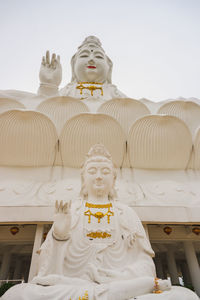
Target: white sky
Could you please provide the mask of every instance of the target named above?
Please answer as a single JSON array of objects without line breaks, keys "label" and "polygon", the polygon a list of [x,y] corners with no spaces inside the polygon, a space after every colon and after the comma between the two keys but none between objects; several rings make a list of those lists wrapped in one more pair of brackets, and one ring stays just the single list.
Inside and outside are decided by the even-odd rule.
[{"label": "white sky", "polygon": [[200,0],[84,0],[0,0],[0,85],[0,89],[17,89],[36,93],[39,83],[38,74],[42,55],[44,55],[47,49],[61,55],[61,61],[63,68],[63,78],[61,87],[70,81],[71,75],[70,61],[71,57],[86,36],[93,35],[99,37],[107,54],[112,60],[114,64],[113,73],[113,83],[128,96],[136,99],[144,97],[155,101],[182,96],[200,98]]}]

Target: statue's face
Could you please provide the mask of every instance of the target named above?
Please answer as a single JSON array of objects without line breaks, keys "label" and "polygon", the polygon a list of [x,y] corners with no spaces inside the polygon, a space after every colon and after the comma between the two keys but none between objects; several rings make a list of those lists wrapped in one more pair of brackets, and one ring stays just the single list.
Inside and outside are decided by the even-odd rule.
[{"label": "statue's face", "polygon": [[108,196],[114,184],[114,173],[113,166],[109,163],[105,161],[101,161],[103,162],[89,162],[86,166],[84,174],[84,177],[85,187],[88,193],[88,196],[101,196],[103,197]]},{"label": "statue's face", "polygon": [[109,65],[106,56],[103,51],[99,48],[95,47],[91,45],[81,49],[79,53],[77,54],[74,66],[74,71],[78,82],[93,82],[104,83],[107,79],[108,74],[109,70]]}]

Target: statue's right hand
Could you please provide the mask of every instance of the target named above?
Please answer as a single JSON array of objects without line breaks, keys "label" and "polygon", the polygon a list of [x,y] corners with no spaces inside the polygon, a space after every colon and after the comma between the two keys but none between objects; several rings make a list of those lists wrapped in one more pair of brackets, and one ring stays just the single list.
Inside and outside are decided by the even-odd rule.
[{"label": "statue's right hand", "polygon": [[71,201],[66,203],[63,203],[63,201],[60,201],[56,200],[55,207],[55,213],[53,227],[53,234],[55,238],[62,240],[64,240],[68,238],[70,233],[71,221],[71,215],[70,211],[71,207]]},{"label": "statue's right hand", "polygon": [[41,64],[40,73],[39,71],[40,84],[42,85],[53,86],[57,87],[60,85],[62,78],[62,68],[60,62],[60,56],[53,53],[51,59],[50,58],[50,54],[48,50],[46,53],[46,56],[43,56]]}]

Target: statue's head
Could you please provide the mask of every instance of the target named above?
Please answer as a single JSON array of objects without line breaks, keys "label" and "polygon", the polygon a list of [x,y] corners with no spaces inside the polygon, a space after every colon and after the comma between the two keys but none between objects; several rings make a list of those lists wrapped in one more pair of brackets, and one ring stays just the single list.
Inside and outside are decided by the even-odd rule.
[{"label": "statue's head", "polygon": [[72,77],[71,82],[88,82],[107,83],[111,83],[112,69],[113,64],[109,57],[105,53],[105,52],[101,46],[100,40],[94,36],[88,36],[78,48],[78,50],[72,58],[71,61],[72,73]]},{"label": "statue's head", "polygon": [[106,196],[110,201],[116,196],[115,185],[116,175],[116,171],[113,164],[111,156],[105,147],[101,144],[97,144],[90,148],[88,153],[84,164],[82,168],[81,177],[82,183],[81,192],[81,196],[85,199],[87,199],[88,195],[92,193],[98,196]]}]

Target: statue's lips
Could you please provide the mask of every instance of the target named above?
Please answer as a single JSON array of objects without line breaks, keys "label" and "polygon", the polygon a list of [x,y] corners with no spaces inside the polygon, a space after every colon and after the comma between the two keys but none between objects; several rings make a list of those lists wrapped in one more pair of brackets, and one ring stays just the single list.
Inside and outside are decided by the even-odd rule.
[{"label": "statue's lips", "polygon": [[96,66],[87,66],[87,68],[94,69],[96,69]]}]

